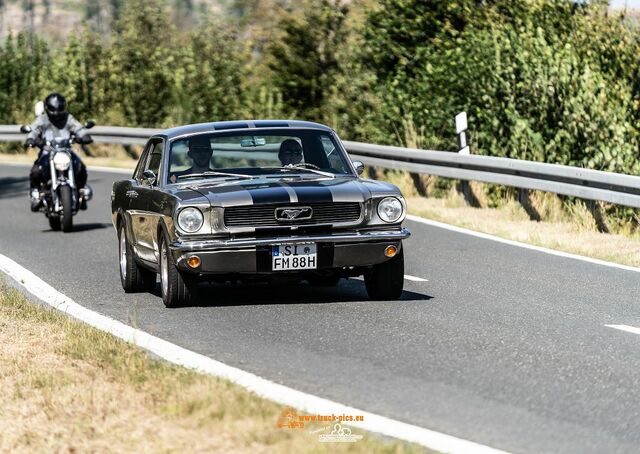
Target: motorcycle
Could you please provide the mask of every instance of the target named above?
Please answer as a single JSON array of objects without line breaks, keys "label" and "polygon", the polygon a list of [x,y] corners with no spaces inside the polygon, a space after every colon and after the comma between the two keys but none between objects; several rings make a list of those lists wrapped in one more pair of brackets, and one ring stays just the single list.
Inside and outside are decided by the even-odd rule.
[{"label": "motorcycle", "polygon": [[[46,137],[42,144],[42,153],[48,153],[49,159],[49,176],[39,189],[42,204],[40,209],[48,219],[52,230],[56,231],[71,232],[73,225],[73,217],[79,210],[86,207],[86,202],[92,198],[91,188],[87,186],[79,191],[77,187],[73,163],[72,145],[76,136],[72,133],[67,137]],[[21,126],[20,132],[28,134],[32,131],[31,126]],[[83,129],[91,129],[95,124],[92,120],[83,125]]]}]

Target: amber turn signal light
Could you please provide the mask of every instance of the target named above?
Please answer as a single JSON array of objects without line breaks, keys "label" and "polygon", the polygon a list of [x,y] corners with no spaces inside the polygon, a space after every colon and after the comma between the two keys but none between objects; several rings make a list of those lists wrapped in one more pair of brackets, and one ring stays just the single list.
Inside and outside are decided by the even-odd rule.
[{"label": "amber turn signal light", "polygon": [[396,246],[390,245],[386,247],[384,253],[386,257],[390,258],[394,257],[397,253],[398,252],[398,248]]},{"label": "amber turn signal light", "polygon": [[192,257],[187,258],[187,265],[191,268],[195,269],[199,267],[201,263],[201,261],[199,257],[195,256],[190,256]]}]

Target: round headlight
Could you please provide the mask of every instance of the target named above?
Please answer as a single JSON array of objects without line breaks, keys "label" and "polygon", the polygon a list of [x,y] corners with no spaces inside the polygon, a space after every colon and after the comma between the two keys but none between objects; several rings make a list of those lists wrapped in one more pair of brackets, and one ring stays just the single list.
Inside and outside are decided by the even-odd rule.
[{"label": "round headlight", "polygon": [[403,206],[399,199],[392,197],[386,197],[379,202],[377,211],[379,216],[382,220],[386,222],[391,223],[398,221],[403,215]]},{"label": "round headlight", "polygon": [[204,222],[204,217],[201,211],[197,208],[189,207],[181,210],[178,216],[178,224],[181,229],[186,232],[191,233],[197,232],[202,226]]},{"label": "round headlight", "polygon": [[67,153],[59,152],[54,155],[53,159],[54,167],[60,171],[64,171],[68,169],[71,163],[71,158]]}]

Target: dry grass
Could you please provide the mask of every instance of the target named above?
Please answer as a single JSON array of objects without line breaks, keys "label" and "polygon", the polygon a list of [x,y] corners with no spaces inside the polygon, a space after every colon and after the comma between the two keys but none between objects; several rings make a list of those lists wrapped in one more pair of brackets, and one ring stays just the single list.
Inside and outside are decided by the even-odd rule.
[{"label": "dry grass", "polygon": [[[406,196],[409,212],[419,216],[517,241],[566,252],[632,266],[640,266],[640,235],[637,230],[630,229],[628,225],[616,226],[615,219],[610,219],[614,233],[600,233],[593,216],[584,203],[580,201],[564,202],[555,194],[533,191],[530,195],[530,202],[540,216],[541,221],[532,221],[522,206],[512,197],[507,199],[496,208],[491,208],[482,183],[470,182],[472,190],[479,202],[480,208],[470,207],[459,192],[453,188],[440,197],[420,197],[408,172],[392,171],[384,172],[378,168],[377,176],[397,185]],[[432,194],[437,183],[437,177],[420,176],[429,193]]]},{"label": "dry grass", "polygon": [[139,349],[112,336],[70,319],[62,314],[29,301],[16,291],[0,283],[0,388],[0,451],[5,452],[323,452],[378,452],[399,453],[422,452],[422,448],[353,430],[365,436],[358,443],[318,443],[318,435],[310,432],[323,426],[309,426],[304,429],[279,429],[275,427],[283,407],[260,398],[231,383],[152,359]]},{"label": "dry grass", "polygon": [[453,190],[443,198],[427,198],[410,195],[407,200],[410,213],[427,218],[516,241],[632,266],[640,266],[640,235],[631,232],[614,234],[598,232],[593,216],[584,204],[578,203],[563,205],[558,198],[552,195],[536,193],[532,194],[532,203],[540,214],[543,220],[539,222],[531,221],[527,213],[517,201],[510,199],[498,208],[474,208],[467,205],[461,195]]}]

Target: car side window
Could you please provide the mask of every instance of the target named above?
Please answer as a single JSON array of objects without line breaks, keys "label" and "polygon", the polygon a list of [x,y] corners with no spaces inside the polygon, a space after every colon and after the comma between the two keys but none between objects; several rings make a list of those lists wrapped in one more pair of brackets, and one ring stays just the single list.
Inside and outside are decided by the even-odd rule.
[{"label": "car side window", "polygon": [[338,171],[341,173],[348,173],[348,169],[345,164],[340,154],[336,149],[336,146],[329,136],[323,134],[320,139],[322,146],[324,152],[330,168]]},{"label": "car side window", "polygon": [[145,170],[151,170],[158,176],[160,171],[160,167],[162,160],[162,156],[163,144],[161,141],[154,144],[153,148],[150,153],[150,155],[147,166],[146,166]]},{"label": "car side window", "polygon": [[150,152],[154,147],[154,142],[149,141],[145,147],[134,172],[133,178],[139,182],[142,180],[142,173],[146,170]]}]

